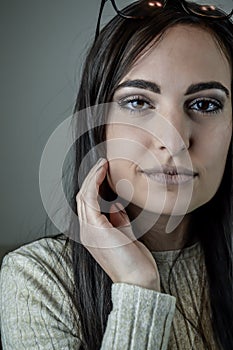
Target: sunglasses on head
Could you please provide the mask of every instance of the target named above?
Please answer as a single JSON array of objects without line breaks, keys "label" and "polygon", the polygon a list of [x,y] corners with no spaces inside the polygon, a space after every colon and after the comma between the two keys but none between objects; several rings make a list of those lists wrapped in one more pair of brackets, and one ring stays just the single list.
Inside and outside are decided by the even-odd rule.
[{"label": "sunglasses on head", "polygon": [[[143,19],[151,15],[152,15],[153,11],[159,11],[163,10],[166,6],[171,5],[178,5],[182,7],[187,13],[200,17],[210,18],[214,20],[229,19],[233,14],[233,0],[222,0],[221,2],[216,0],[209,0],[210,4],[205,4],[206,0],[191,1],[179,0],[142,0],[137,2],[128,0],[110,0],[113,7],[117,14],[123,18],[128,19]],[[100,27],[101,19],[103,11],[105,4],[108,0],[102,0],[101,3],[98,17],[95,35],[95,41],[98,36],[100,31]],[[128,15],[124,12],[128,7],[135,3],[140,4],[141,12],[136,15]]]}]

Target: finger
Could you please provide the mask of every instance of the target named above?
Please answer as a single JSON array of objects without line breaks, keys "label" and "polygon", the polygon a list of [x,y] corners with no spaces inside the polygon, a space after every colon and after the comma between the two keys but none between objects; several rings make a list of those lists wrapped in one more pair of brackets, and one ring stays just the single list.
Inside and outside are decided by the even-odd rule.
[{"label": "finger", "polygon": [[[92,253],[92,248],[96,248],[100,249],[107,248],[112,248],[121,247],[128,244],[132,244],[136,239],[133,233],[129,219],[125,219],[120,222],[125,225],[119,228],[121,229],[113,227],[113,226],[103,214],[96,219],[95,224],[90,224],[86,219],[81,226],[81,231],[80,235],[81,243],[86,246],[88,250]],[[86,217],[86,208],[85,203],[81,200],[81,211],[84,218]],[[118,215],[123,215],[122,213]]]},{"label": "finger", "polygon": [[94,223],[89,223],[86,218],[86,209],[85,202],[81,201],[80,207],[81,205],[82,216],[86,219],[82,222],[80,235],[81,243],[87,247],[103,248],[103,241],[106,240],[106,237],[109,237],[110,229],[111,231],[112,226],[104,215],[102,215],[96,218]]},{"label": "finger", "polygon": [[107,169],[107,163],[105,162],[100,162],[100,163],[98,167],[94,167],[88,175],[81,188],[81,193],[84,199],[86,199],[90,198],[90,200],[94,200],[98,206],[97,200],[99,189],[100,184],[102,183],[106,175]]},{"label": "finger", "polygon": [[[82,244],[86,246],[90,252],[92,252],[92,248],[96,249],[113,248],[122,247],[129,244],[132,244],[132,240],[133,239],[129,238],[130,234],[126,234],[115,228],[108,222],[108,227],[104,227],[104,224],[98,225],[94,225],[87,223],[89,222],[84,222],[81,226],[80,239]],[[104,220],[108,219],[103,215]],[[129,226],[127,229],[129,230]]]},{"label": "finger", "polygon": [[[77,195],[76,196],[76,201],[77,203],[80,199],[85,200],[86,197],[87,199],[87,191],[89,187],[90,181],[92,181],[94,176],[98,170],[102,168],[102,166],[106,161],[105,159],[101,158],[100,159],[92,168],[86,177]],[[94,191],[95,193],[97,190],[97,188],[95,188]],[[96,196],[97,198],[97,195]]]},{"label": "finger", "polygon": [[95,201],[98,203],[96,204],[92,202],[90,204],[90,199],[86,200],[87,199],[82,199],[81,202],[81,209],[83,221],[88,224],[94,228],[100,228],[104,227],[108,228],[112,227],[112,225],[108,220],[106,216],[101,213],[99,208],[95,209],[97,208],[93,208],[97,206],[99,207],[98,202],[95,198]]},{"label": "finger", "polygon": [[121,227],[130,225],[130,221],[126,212],[121,204],[122,203],[114,203],[116,204],[112,204],[110,208],[110,221],[114,227],[120,228]]},{"label": "finger", "polygon": [[80,217],[82,221],[80,235],[81,243],[86,246],[103,248],[118,247],[132,242],[132,238],[130,241],[128,238],[133,236],[134,241],[135,239],[132,233],[130,222],[125,219],[123,224],[129,227],[124,226],[125,231],[124,233],[116,230],[108,220],[105,215],[101,214],[97,198],[99,187],[106,175],[107,169],[107,163],[101,161],[100,166],[95,166],[88,175],[88,179],[83,183],[82,190],[77,199],[77,206]]},{"label": "finger", "polygon": [[102,166],[108,161],[104,158],[100,158],[97,163],[93,166],[84,180],[81,187],[79,192],[77,196],[85,193],[85,192],[89,185],[89,183],[92,179],[94,174],[100,169],[102,168]]},{"label": "finger", "polygon": [[99,194],[99,188],[103,181],[106,175],[107,169],[107,164],[104,165],[100,168],[97,169],[96,173],[92,175],[92,177],[89,182],[87,187],[83,190],[83,194],[82,196],[85,206],[85,212],[87,221],[91,224],[97,224],[101,223],[100,219],[104,217],[103,216],[101,212],[98,200]]},{"label": "finger", "polygon": [[76,197],[77,203],[77,209],[79,213],[81,221],[87,221],[91,224],[99,226],[102,225],[109,227],[109,223],[106,217],[101,214],[99,204],[97,199],[100,185],[103,181],[106,175],[107,169],[107,162],[104,158],[94,166],[91,170],[84,182],[80,190],[80,191]]},{"label": "finger", "polygon": [[115,203],[115,205],[113,204],[110,209],[110,221],[113,226],[114,227],[118,228],[118,230],[125,234],[131,241],[132,242],[136,240],[137,240],[133,232],[131,223],[126,211],[121,203]]}]

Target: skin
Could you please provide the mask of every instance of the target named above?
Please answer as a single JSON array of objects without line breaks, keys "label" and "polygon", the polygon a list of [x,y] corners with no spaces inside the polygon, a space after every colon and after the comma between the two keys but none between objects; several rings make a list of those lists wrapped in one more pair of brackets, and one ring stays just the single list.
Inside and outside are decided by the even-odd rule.
[{"label": "skin", "polygon": [[[124,87],[117,89],[113,99],[117,105],[124,103],[124,108],[116,107],[113,113],[113,120],[119,120],[119,114],[132,125],[110,124],[107,128],[107,141],[118,139],[118,143],[107,142],[107,157],[109,161],[108,181],[111,187],[121,197],[129,201],[127,187],[130,182],[134,189],[134,195],[128,210],[131,219],[135,217],[140,208],[144,209],[143,221],[149,220],[157,214],[161,214],[158,220],[148,233],[141,238],[150,250],[169,250],[181,248],[191,217],[189,213],[209,201],[215,194],[220,184],[224,171],[228,149],[231,138],[232,109],[231,104],[231,72],[229,63],[224,55],[217,46],[210,34],[202,29],[178,25],[169,31],[163,40],[140,58],[126,76],[122,79],[121,83],[141,79],[155,83],[160,86],[161,94],[137,87]],[[182,165],[192,169],[199,174],[190,183],[181,185],[162,185],[147,178],[140,172],[141,168],[152,168],[154,164]],[[191,84],[214,81],[219,82],[229,90],[229,97],[220,89],[208,89],[185,96],[185,92]],[[165,234],[166,225],[176,202],[177,206],[175,215],[180,217],[181,222],[171,234]],[[211,101],[221,101],[224,107],[221,111],[217,106],[218,113],[200,113],[206,110],[211,111],[217,108]],[[210,100],[204,108],[196,103],[197,98],[203,102],[203,98]],[[128,151],[132,142],[137,141],[143,148],[133,147]],[[129,180],[116,188],[116,184],[121,179]],[[161,116],[166,123],[163,127]],[[152,135],[144,129],[151,130]],[[181,194],[178,199],[178,188]],[[130,98],[135,100],[127,103]],[[149,156],[149,150],[154,157]],[[190,37],[193,41],[190,46]],[[120,160],[120,151],[123,156]],[[187,207],[183,205],[186,201]]]},{"label": "skin", "polygon": [[[156,263],[150,252],[154,250],[168,250],[179,249],[188,235],[188,229],[191,219],[192,211],[209,201],[217,191],[223,175],[232,132],[231,80],[231,71],[230,64],[209,33],[201,28],[179,25],[170,29],[162,40],[139,58],[120,84],[132,80],[142,80],[149,81],[160,86],[160,92],[137,87],[122,87],[116,90],[113,101],[116,102],[111,110],[107,132],[107,160],[97,163],[91,170],[76,197],[77,209],[81,224],[80,240],[114,282],[125,282],[160,291],[160,281]],[[192,167],[198,175],[185,184],[166,186],[148,178],[141,170],[160,164],[165,164]],[[106,176],[111,187],[119,196],[119,198],[130,202],[126,212],[120,207],[111,206],[110,222],[101,212],[97,198],[100,185]],[[143,216],[140,224],[152,221],[158,216],[156,223],[141,237],[136,240],[130,222],[143,208]],[[228,90],[229,96],[219,88],[205,90],[185,95],[186,90],[193,84],[215,81],[220,83]],[[172,233],[166,234],[166,226],[170,217],[181,220]],[[133,110],[142,110],[141,114],[129,113]],[[126,97],[135,100],[125,103]],[[209,111],[217,110],[218,113],[205,113]],[[176,204],[176,212],[172,212]],[[209,100],[207,104],[202,99]]]}]

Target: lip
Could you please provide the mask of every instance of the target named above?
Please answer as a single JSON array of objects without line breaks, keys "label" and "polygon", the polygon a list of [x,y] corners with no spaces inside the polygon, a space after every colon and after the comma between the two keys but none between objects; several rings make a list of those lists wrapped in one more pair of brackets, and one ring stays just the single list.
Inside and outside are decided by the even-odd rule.
[{"label": "lip", "polygon": [[191,169],[185,168],[181,166],[176,166],[178,167],[166,165],[161,165],[160,167],[156,167],[148,169],[143,169],[141,172],[151,175],[159,173],[170,175],[182,175],[195,176],[199,174]]},{"label": "lip", "polygon": [[149,178],[154,181],[164,184],[170,184],[174,185],[183,184],[192,181],[198,174],[198,173],[190,169],[179,166],[177,167],[165,165],[162,165],[160,168],[156,167],[148,169],[145,169],[141,171],[143,173]]}]

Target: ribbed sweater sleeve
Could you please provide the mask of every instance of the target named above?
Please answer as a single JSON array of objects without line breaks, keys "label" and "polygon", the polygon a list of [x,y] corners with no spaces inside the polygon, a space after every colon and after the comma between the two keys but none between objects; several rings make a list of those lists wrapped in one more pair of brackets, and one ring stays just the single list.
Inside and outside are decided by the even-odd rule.
[{"label": "ribbed sweater sleeve", "polygon": [[[59,256],[61,252],[59,244],[54,242],[47,245],[43,239],[8,254],[3,261],[0,277],[0,313],[1,333],[3,350],[24,350],[79,349],[81,336],[78,332],[77,317],[72,307],[71,299],[72,289],[72,272],[70,266],[64,266],[64,261],[54,265],[54,255]],[[114,283],[112,287],[112,296],[113,308],[109,315],[106,330],[102,341],[101,350],[152,349],[166,349],[169,337],[171,324],[174,315],[175,301],[174,297],[137,286],[124,283]]]},{"label": "ribbed sweater sleeve", "polygon": [[116,283],[112,285],[112,294],[113,308],[109,316],[106,330],[103,339],[101,349],[105,350],[109,349],[114,350],[141,350],[146,349],[148,350],[167,349],[168,340],[175,307],[175,298],[169,295],[160,293],[134,285],[122,283]]}]

